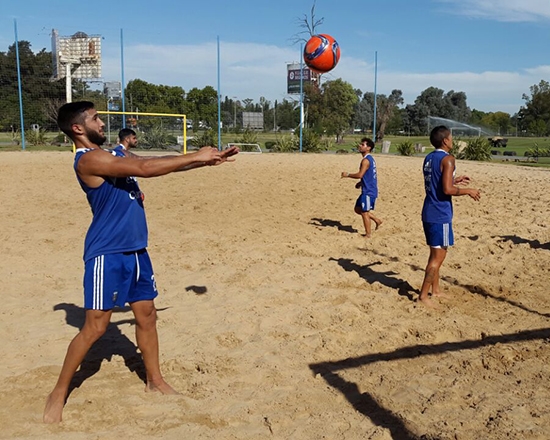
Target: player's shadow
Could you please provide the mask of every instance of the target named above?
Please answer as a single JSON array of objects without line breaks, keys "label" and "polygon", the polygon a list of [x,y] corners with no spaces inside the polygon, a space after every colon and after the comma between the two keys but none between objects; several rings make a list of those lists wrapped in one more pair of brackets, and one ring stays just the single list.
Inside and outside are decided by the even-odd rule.
[{"label": "player's shadow", "polygon": [[364,266],[354,263],[352,259],[342,258],[336,259],[331,257],[328,261],[335,261],[345,270],[349,272],[355,272],[362,278],[370,284],[377,282],[389,288],[397,290],[398,294],[407,298],[412,302],[420,292],[409,284],[409,282],[394,276],[398,274],[392,271],[380,272],[375,271],[370,267],[382,264],[380,261],[368,264]]},{"label": "player's shadow", "polygon": [[538,315],[544,317],[550,318],[550,313],[543,313],[529,308],[518,302],[496,295],[490,292],[482,286],[475,285],[463,284],[454,278],[450,276],[442,276],[441,279],[452,285],[459,286],[465,289],[473,294],[479,295],[485,298],[489,298],[500,302],[505,303],[518,308],[527,312]]},{"label": "player's shadow", "polygon": [[522,331],[517,333],[489,336],[479,339],[428,345],[417,345],[405,347],[390,352],[369,354],[357,357],[334,361],[309,364],[310,368],[315,375],[320,375],[328,384],[341,393],[356,410],[368,418],[376,425],[388,429],[393,440],[412,440],[433,439],[440,438],[425,435],[419,436],[410,431],[405,423],[406,419],[402,416],[383,406],[374,395],[367,392],[361,393],[358,384],[347,380],[340,376],[337,372],[363,367],[380,362],[385,363],[398,360],[419,358],[425,356],[430,356],[467,350],[474,350],[489,346],[494,346],[498,344],[510,344],[528,341],[547,341],[550,337],[550,328]]},{"label": "player's shadow", "polygon": [[534,249],[541,249],[550,250],[550,242],[546,243],[542,243],[538,240],[531,240],[522,238],[515,235],[501,235],[499,236],[492,236],[492,238],[501,238],[500,242],[505,242],[510,241],[517,245],[520,244],[529,244],[530,247]]},{"label": "player's shadow", "polygon": [[[122,324],[126,324],[135,325],[135,319],[125,319],[118,321],[109,323],[105,333],[91,348],[73,378],[70,385],[67,400],[74,388],[79,388],[86,380],[94,375],[100,370],[103,360],[110,361],[114,355],[118,355],[122,357],[127,368],[134,373],[146,384],[146,372],[142,357],[138,351],[137,346],[122,333],[118,326]],[[61,303],[54,306],[54,311],[63,310],[66,314],[66,321],[69,325],[81,330],[85,321],[85,309],[74,304],[65,303]],[[126,312],[132,309],[128,307],[113,309],[113,314]]]},{"label": "player's shadow", "polygon": [[344,225],[339,221],[326,219],[316,218],[312,218],[309,224],[320,227],[334,227],[341,231],[352,233],[356,233],[359,231],[350,225]]},{"label": "player's shadow", "polygon": [[[530,313],[545,317],[550,317],[550,313],[543,313],[529,308],[520,303],[495,294],[489,291],[481,286],[461,283],[456,279],[445,274],[441,279],[451,285],[460,287],[470,292],[470,293],[478,295],[513,306]],[[399,258],[388,255],[373,249],[365,249],[365,250],[375,255],[387,258],[391,261],[396,262],[400,262]],[[404,263],[413,270],[416,271],[424,272],[425,269],[417,265],[409,263]]]}]

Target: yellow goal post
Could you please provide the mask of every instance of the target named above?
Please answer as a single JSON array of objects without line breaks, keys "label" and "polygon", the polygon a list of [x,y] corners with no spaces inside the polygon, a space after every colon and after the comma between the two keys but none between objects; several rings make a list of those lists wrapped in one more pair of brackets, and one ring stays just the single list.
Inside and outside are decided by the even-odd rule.
[{"label": "yellow goal post", "polygon": [[[106,124],[109,138],[107,142],[110,142],[111,134],[111,115],[116,116],[120,116],[126,119],[127,124],[123,124],[128,128],[136,129],[138,133],[140,129],[139,123],[140,118],[146,117],[175,118],[178,126],[181,121],[181,128],[177,128],[182,132],[181,141],[183,154],[187,154],[187,119],[185,114],[165,113],[142,112],[130,111],[116,111],[102,110],[97,113],[101,115],[106,115],[106,120],[102,118]],[[177,144],[180,145],[180,137],[178,134],[177,139]]]}]

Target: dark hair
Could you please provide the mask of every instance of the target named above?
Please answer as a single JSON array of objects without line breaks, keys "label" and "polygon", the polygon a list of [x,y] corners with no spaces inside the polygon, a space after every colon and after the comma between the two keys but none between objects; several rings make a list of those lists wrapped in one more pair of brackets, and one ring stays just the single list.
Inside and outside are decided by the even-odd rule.
[{"label": "dark hair", "polygon": [[445,125],[441,125],[433,128],[430,134],[430,143],[436,148],[440,148],[443,144],[444,139],[448,138],[451,133],[448,127],[444,126]]},{"label": "dark hair", "polygon": [[85,118],[84,113],[88,110],[94,108],[94,103],[87,101],[80,101],[63,104],[58,111],[57,122],[58,126],[67,136],[74,140],[73,136],[72,125],[75,124],[83,124]]},{"label": "dark hair", "polygon": [[121,142],[126,138],[133,135],[135,136],[136,134],[137,133],[133,130],[128,128],[124,128],[120,130],[118,134],[119,141]]},{"label": "dark hair", "polygon": [[362,143],[366,142],[367,144],[371,149],[371,150],[374,149],[375,145],[375,144],[372,139],[371,139],[367,137],[363,137],[361,140],[361,144]]}]

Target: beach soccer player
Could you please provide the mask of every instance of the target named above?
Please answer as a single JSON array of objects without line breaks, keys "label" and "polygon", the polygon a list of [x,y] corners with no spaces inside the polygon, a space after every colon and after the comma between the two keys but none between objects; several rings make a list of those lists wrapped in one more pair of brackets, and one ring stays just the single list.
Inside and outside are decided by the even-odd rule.
[{"label": "beach soccer player", "polygon": [[359,171],[355,173],[344,172],[340,173],[342,178],[360,179],[355,188],[361,188],[361,193],[356,202],[354,210],[357,214],[361,215],[365,230],[365,237],[370,238],[372,230],[371,222],[375,223],[375,229],[378,229],[382,223],[382,220],[375,216],[373,212],[378,195],[378,187],[376,163],[372,154],[375,144],[371,139],[366,137],[361,139],[358,149],[362,156]]},{"label": "beach soccer player", "polygon": [[422,210],[422,221],[427,244],[431,248],[420,293],[419,300],[426,305],[434,307],[429,294],[434,297],[442,296],[439,284],[439,270],[447,254],[447,249],[454,244],[454,238],[452,225],[453,215],[452,197],[463,196],[467,195],[476,201],[480,200],[480,190],[471,188],[462,188],[458,185],[467,185],[471,180],[466,176],[455,177],[455,157],[449,153],[453,144],[451,131],[445,126],[437,126],[430,132],[430,142],[436,149],[427,155],[423,163],[423,170],[425,193],[425,197]]},{"label": "beach soccer player", "polygon": [[70,343],[56,384],[47,399],[43,420],[47,423],[61,422],[63,410],[72,378],[91,347],[106,331],[114,308],[129,304],[135,316],[137,346],[141,352],[146,371],[146,391],[173,394],[178,394],[162,377],[159,362],[159,350],[154,299],[158,295],[152,265],[147,251],[148,234],[144,205],[144,196],[138,185],[137,178],[149,178],[198,167],[222,164],[238,153],[237,147],[220,151],[210,146],[186,155],[157,156],[148,158],[127,156],[120,150],[106,151],[99,147],[105,142],[104,124],[91,102],[82,101],[65,104],[59,109],[57,122],[62,131],[73,140],[76,148],[74,167],[78,181],[89,202],[93,215],[84,243],[84,297],[85,319],[83,327]]},{"label": "beach soccer player", "polygon": [[113,149],[122,151],[125,156],[137,156],[130,152],[131,148],[136,148],[138,144],[138,141],[136,133],[133,129],[128,128],[124,128],[119,131],[118,136],[119,144]]}]

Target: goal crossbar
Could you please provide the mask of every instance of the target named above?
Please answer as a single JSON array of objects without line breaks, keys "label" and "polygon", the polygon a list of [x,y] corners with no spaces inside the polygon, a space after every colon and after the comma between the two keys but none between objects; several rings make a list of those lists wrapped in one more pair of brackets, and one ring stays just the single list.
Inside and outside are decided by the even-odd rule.
[{"label": "goal crossbar", "polygon": [[104,111],[98,111],[97,114],[114,115],[118,115],[143,116],[175,117],[181,118],[183,123],[182,122],[183,146],[183,154],[187,154],[187,122],[185,114],[160,113],[144,112],[134,112],[126,111],[128,112],[115,111],[111,111],[108,110]]}]

